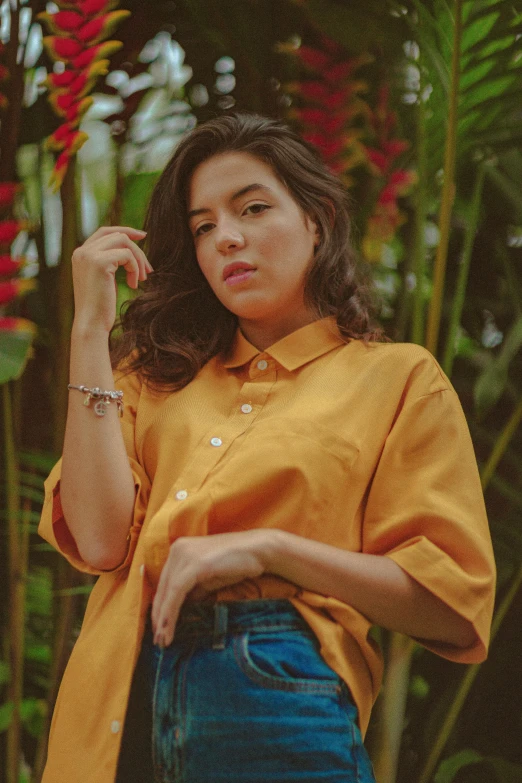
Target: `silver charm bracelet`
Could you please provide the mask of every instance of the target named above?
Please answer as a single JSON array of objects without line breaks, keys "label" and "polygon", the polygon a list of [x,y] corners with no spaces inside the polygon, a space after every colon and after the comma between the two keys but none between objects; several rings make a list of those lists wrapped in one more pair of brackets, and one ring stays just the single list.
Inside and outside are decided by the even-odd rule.
[{"label": "silver charm bracelet", "polygon": [[119,416],[123,417],[123,391],[115,390],[102,391],[99,387],[88,388],[84,385],[76,385],[68,384],[68,389],[74,389],[79,390],[86,395],[84,402],[84,406],[89,406],[92,398],[97,400],[94,405],[94,410],[97,416],[101,417],[105,415],[108,406],[112,400],[116,401]]}]

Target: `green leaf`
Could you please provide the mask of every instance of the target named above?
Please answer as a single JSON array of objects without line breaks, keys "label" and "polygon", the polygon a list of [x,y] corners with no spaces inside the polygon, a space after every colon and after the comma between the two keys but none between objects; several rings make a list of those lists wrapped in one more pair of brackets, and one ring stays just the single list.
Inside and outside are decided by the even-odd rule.
[{"label": "green leaf", "polygon": [[414,698],[419,699],[424,699],[428,695],[430,690],[430,686],[428,682],[425,678],[420,675],[414,675],[410,681],[409,688],[409,692]]},{"label": "green leaf", "polygon": [[474,388],[474,399],[478,411],[482,414],[494,405],[503,393],[508,381],[508,372],[510,363],[522,345],[522,315],[514,323],[504,340],[499,354],[492,359],[484,371],[479,375]]},{"label": "green leaf", "polygon": [[20,464],[26,467],[30,467],[36,469],[46,477],[59,459],[59,455],[45,453],[25,451],[21,451],[18,453]]},{"label": "green leaf", "polygon": [[481,18],[475,20],[465,26],[462,36],[461,45],[461,51],[464,52],[473,44],[474,44],[479,40],[486,38],[501,15],[497,12],[493,12]]},{"label": "green leaf", "polygon": [[25,655],[26,660],[47,665],[51,662],[52,656],[50,644],[38,644],[34,643],[26,646]]},{"label": "green leaf", "polygon": [[143,225],[147,205],[154,186],[161,172],[143,172],[128,175],[125,179],[121,220],[123,225],[139,228]]},{"label": "green leaf", "polygon": [[441,763],[434,777],[434,783],[452,783],[460,769],[471,764],[479,763],[484,757],[472,749],[464,749]]},{"label": "green leaf", "polygon": [[4,661],[0,659],[0,685],[6,684],[10,678],[10,672],[8,664]]},{"label": "green leaf", "polygon": [[484,764],[493,769],[498,783],[522,783],[522,765],[514,763],[500,757],[489,757],[484,760]]},{"label": "green leaf", "polygon": [[9,727],[12,719],[13,709],[13,703],[10,701],[0,705],[0,733],[5,732]]},{"label": "green leaf", "polygon": [[18,379],[22,374],[29,358],[30,358],[33,339],[33,335],[30,331],[19,332],[0,330],[0,385],[8,381]]},{"label": "green leaf", "polygon": [[48,707],[47,703],[44,699],[28,698],[22,701],[20,709],[21,720],[25,728],[31,736],[38,738],[43,732],[45,725],[45,719],[47,715]]}]

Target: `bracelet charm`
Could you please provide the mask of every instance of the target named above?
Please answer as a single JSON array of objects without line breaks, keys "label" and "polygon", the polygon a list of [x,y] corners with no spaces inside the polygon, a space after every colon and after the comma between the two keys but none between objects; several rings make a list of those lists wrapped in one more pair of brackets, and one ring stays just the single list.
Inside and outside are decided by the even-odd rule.
[{"label": "bracelet charm", "polygon": [[103,391],[98,387],[89,388],[84,385],[75,386],[77,385],[68,384],[68,389],[75,389],[79,390],[85,394],[84,405],[89,407],[91,399],[95,399],[94,411],[97,416],[103,417],[106,413],[107,408],[111,401],[115,401],[117,406],[119,416],[123,417],[123,391],[115,390],[107,390]]}]

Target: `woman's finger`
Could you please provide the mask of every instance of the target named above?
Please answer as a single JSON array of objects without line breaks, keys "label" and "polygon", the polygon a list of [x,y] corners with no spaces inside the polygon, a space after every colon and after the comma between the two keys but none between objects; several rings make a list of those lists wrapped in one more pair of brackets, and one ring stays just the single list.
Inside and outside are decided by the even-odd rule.
[{"label": "woman's finger", "polygon": [[90,250],[106,251],[112,249],[127,248],[135,259],[137,272],[135,285],[128,284],[137,289],[138,281],[147,279],[148,269],[150,265],[143,251],[133,242],[129,236],[121,232],[112,232],[98,238],[98,240],[90,245]]},{"label": "woman's finger", "polygon": [[84,245],[90,244],[100,238],[108,235],[112,233],[120,233],[125,234],[131,238],[139,241],[146,236],[146,232],[142,230],[127,226],[103,226],[99,228],[85,240]]}]

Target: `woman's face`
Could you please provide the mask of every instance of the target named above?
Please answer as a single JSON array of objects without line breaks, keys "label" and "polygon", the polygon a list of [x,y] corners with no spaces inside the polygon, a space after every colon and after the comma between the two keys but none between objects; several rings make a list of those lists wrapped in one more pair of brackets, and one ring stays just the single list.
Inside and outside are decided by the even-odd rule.
[{"label": "woman's face", "polygon": [[303,212],[269,165],[249,153],[231,152],[217,155],[200,164],[194,171],[190,183],[188,203],[190,227],[200,268],[215,294],[225,307],[238,316],[240,326],[248,339],[255,338],[266,346],[316,318],[305,305],[303,296],[306,273],[310,265],[318,239],[317,226]]}]

